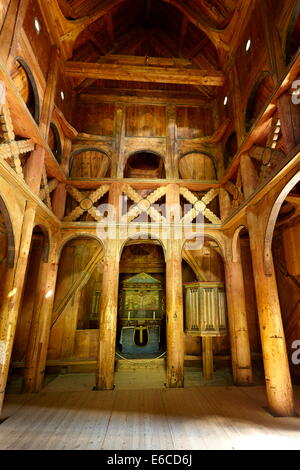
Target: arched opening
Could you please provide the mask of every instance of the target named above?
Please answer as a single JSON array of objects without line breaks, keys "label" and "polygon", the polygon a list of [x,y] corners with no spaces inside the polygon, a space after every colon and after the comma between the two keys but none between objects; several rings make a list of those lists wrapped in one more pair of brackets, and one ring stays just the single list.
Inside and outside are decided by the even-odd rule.
[{"label": "arched opening", "polygon": [[224,149],[224,168],[226,169],[228,168],[236,153],[237,153],[238,147],[237,135],[235,131],[231,133],[226,142]]},{"label": "arched opening", "polygon": [[135,153],[128,158],[126,164],[124,174],[124,178],[139,178],[160,179],[165,178],[165,173],[164,162],[162,158],[159,154],[153,152],[147,151],[141,151]]},{"label": "arched opening", "polygon": [[232,242],[232,261],[236,263],[241,263],[245,301],[246,317],[250,348],[254,383],[264,383],[264,372],[262,358],[262,353],[257,306],[255,289],[254,276],[250,246],[249,232],[246,226],[242,225],[235,230]]},{"label": "arched opening", "polygon": [[300,38],[300,5],[298,1],[295,8],[289,25],[287,34],[285,52],[286,62],[287,66],[296,55],[299,50]]},{"label": "arched opening", "polygon": [[89,178],[99,178],[108,177],[109,175],[111,163],[110,159],[107,154],[100,150],[95,148],[87,148],[73,153],[71,157],[70,177]]},{"label": "arched opening", "polygon": [[60,254],[51,325],[47,364],[49,372],[58,370],[50,365],[54,360],[59,370],[70,362],[81,361],[83,368],[85,362],[94,361],[93,367],[95,368],[98,346],[99,322],[104,250],[102,243],[97,239],[83,235],[67,241],[63,246]]},{"label": "arched opening", "polygon": [[299,385],[300,383],[300,373],[298,361],[299,357],[297,351],[299,347],[300,329],[300,257],[299,248],[300,226],[300,173],[298,172],[283,190],[277,199],[271,213],[269,225],[272,225],[270,233],[266,232],[268,238],[265,255],[266,269],[268,269],[269,257],[267,254],[271,248],[271,256],[273,260],[276,276],[278,292],[285,335],[288,356],[290,364],[290,369],[293,383]]},{"label": "arched opening", "polygon": [[120,260],[119,289],[119,301],[117,331],[117,354],[120,361],[124,360],[153,359],[162,355],[166,349],[165,304],[165,264],[164,253],[159,241],[141,238],[130,239],[124,246]]},{"label": "arched opening", "polygon": [[32,352],[32,340],[39,318],[40,312],[39,307],[41,292],[44,286],[41,285],[43,277],[44,265],[48,262],[49,250],[49,237],[47,229],[41,225],[36,225],[33,230],[23,287],[22,298],[16,328],[12,356],[11,376],[8,382],[8,390],[11,386],[15,390],[21,390],[24,386],[24,376],[26,369],[26,364]]},{"label": "arched opening", "polygon": [[[203,380],[199,372],[202,363],[203,378],[213,380],[222,385],[231,383],[231,377],[229,363],[229,336],[227,330],[227,322],[224,267],[222,250],[217,242],[206,236],[192,239],[185,242],[182,253],[182,273],[184,296],[184,318],[185,338],[186,372],[185,383],[189,384],[189,380],[193,380],[193,385],[200,385]],[[209,364],[206,362],[209,357]]]},{"label": "arched opening", "polygon": [[5,204],[2,198],[0,196],[0,281],[2,288],[0,290],[0,308],[1,308],[3,300],[4,289],[3,288],[4,287],[8,272],[11,267],[12,269],[14,265],[15,251],[14,236],[11,222],[10,217]]},{"label": "arched opening", "polygon": [[52,152],[59,164],[61,163],[62,157],[62,148],[60,136],[57,128],[55,124],[52,122],[50,124],[48,140],[48,144]]},{"label": "arched opening", "polygon": [[261,73],[259,78],[256,83],[250,95],[247,106],[245,123],[246,131],[249,131],[264,108],[270,97],[273,91],[274,87],[274,82],[272,77],[269,72],[266,71]]},{"label": "arched opening", "polygon": [[216,171],[213,159],[209,156],[205,154],[198,152],[193,152],[185,155],[180,159],[179,164],[179,171],[181,179],[190,179],[207,181],[216,180]]},{"label": "arched opening", "polygon": [[11,77],[23,100],[34,119],[38,124],[40,117],[40,106],[39,97],[35,80],[33,75],[29,67],[25,61],[21,57],[17,57],[13,65],[11,72]]}]

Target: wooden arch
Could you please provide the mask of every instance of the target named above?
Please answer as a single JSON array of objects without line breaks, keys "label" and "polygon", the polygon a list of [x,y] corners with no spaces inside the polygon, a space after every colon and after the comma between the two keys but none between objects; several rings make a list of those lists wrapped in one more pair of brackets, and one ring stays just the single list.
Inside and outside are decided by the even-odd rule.
[{"label": "wooden arch", "polygon": [[[131,235],[121,244],[119,252],[119,261],[121,261],[122,254],[125,247],[131,244],[129,243],[136,240],[137,245],[138,244],[142,243],[141,244],[145,243],[150,244],[159,244],[161,247],[163,251],[164,255],[164,259],[166,260],[166,251],[165,246],[163,242],[156,234],[144,232],[140,232]],[[143,236],[147,236],[148,238],[150,234],[151,237],[151,238],[140,239],[137,237]]]},{"label": "wooden arch", "polygon": [[69,167],[69,173],[71,174],[74,162],[75,157],[83,153],[88,152],[95,152],[104,155],[108,160],[109,164],[107,172],[111,167],[111,158],[109,154],[101,148],[100,148],[96,146],[89,146],[87,147],[83,147],[75,150],[71,153]]},{"label": "wooden arch", "polygon": [[0,197],[0,212],[2,213],[4,220],[6,230],[7,242],[7,262],[8,268],[12,268],[14,267],[15,257],[15,240],[13,228],[10,216],[5,203],[1,196]]},{"label": "wooden arch", "polygon": [[131,158],[136,155],[142,154],[145,153],[151,154],[157,157],[162,161],[163,165],[163,171],[166,172],[166,160],[165,156],[158,152],[154,150],[146,149],[138,149],[140,150],[135,150],[127,154],[124,159],[123,173],[123,177],[125,177],[126,168],[130,159]]},{"label": "wooden arch", "polygon": [[[179,169],[180,167],[180,163],[184,158],[190,156],[188,155],[196,154],[209,158],[212,163],[215,175],[215,179],[217,179],[217,163],[216,158],[212,155],[206,152],[207,151],[202,151],[198,149],[194,149],[196,150],[189,150],[189,151],[182,154],[179,159]],[[179,170],[180,174],[181,174],[180,168]]]},{"label": "wooden arch", "polygon": [[88,238],[97,240],[101,246],[103,250],[103,258],[105,255],[105,246],[103,241],[96,235],[90,233],[86,233],[82,232],[78,234],[74,233],[63,239],[58,249],[58,261],[59,259],[60,261],[62,252],[67,243],[73,240],[83,238]]},{"label": "wooden arch", "polygon": [[275,226],[279,212],[284,201],[290,192],[294,187],[300,180],[300,171],[298,171],[289,181],[281,191],[279,195],[275,201],[271,210],[267,225],[266,230],[264,242],[264,269],[266,275],[272,275],[272,266],[273,262],[272,253],[272,243]]},{"label": "wooden arch", "polygon": [[32,88],[33,95],[34,101],[34,108],[33,117],[36,123],[39,124],[40,118],[40,101],[39,97],[38,90],[34,76],[29,66],[25,60],[21,57],[17,55],[14,62],[18,62],[23,68],[24,69],[29,81],[30,85]]}]

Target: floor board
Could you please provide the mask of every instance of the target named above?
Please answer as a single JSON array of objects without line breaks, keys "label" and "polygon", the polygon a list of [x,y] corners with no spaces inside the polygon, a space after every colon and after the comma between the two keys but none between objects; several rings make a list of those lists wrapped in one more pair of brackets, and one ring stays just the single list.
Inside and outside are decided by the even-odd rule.
[{"label": "floor board", "polygon": [[[129,450],[144,449],[155,450],[164,449],[168,450],[215,449],[300,449],[300,418],[274,418],[267,411],[265,390],[263,386],[244,387],[224,386],[210,386],[189,387],[182,389],[167,389],[163,387],[127,389],[121,386],[112,391],[92,391],[94,376],[90,374],[72,374],[64,376],[59,376],[48,384],[41,393],[31,395],[7,394],[5,401],[4,415],[9,416],[0,426],[0,449],[58,449]],[[295,387],[295,394],[298,410],[300,410],[300,387]],[[119,385],[125,379],[119,377]]]}]

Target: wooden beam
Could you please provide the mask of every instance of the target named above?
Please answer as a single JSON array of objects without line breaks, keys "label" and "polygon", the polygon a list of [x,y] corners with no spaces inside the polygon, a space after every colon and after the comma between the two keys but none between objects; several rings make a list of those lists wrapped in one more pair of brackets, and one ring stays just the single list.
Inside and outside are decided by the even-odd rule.
[{"label": "wooden beam", "polygon": [[127,55],[109,54],[104,55],[106,56],[100,57],[97,63],[102,64],[109,64],[126,65],[143,66],[174,67],[192,67],[192,62],[188,59],[177,58],[153,57]]},{"label": "wooden beam", "polygon": [[133,81],[146,82],[183,84],[213,86],[223,86],[224,82],[224,76],[222,72],[196,69],[182,69],[162,67],[133,66],[129,65],[103,64],[68,61],[65,66],[65,70],[66,76],[72,77],[100,79]]},{"label": "wooden beam", "polygon": [[89,88],[79,95],[80,102],[85,103],[93,103],[97,102],[101,103],[108,102],[121,102],[129,104],[137,103],[141,104],[160,105],[173,104],[179,106],[189,106],[207,108],[211,109],[212,102],[199,94],[186,92],[166,90],[154,90],[122,89],[116,89],[100,88],[102,89]]}]

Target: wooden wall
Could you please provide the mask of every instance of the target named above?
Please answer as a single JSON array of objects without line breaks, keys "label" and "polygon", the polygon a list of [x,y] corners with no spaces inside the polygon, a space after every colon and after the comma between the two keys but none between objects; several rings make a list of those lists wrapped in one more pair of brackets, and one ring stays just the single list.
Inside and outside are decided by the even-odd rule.
[{"label": "wooden wall", "polygon": [[[129,104],[125,106],[125,137],[167,137],[167,106],[134,104]],[[102,136],[110,136],[114,135],[115,104],[108,104],[93,103],[91,99],[91,103],[83,102],[77,102],[75,110],[73,113],[73,123],[75,128],[81,133],[85,133]],[[177,138],[186,139],[212,135],[214,131],[213,117],[211,109],[196,107],[176,107]]]},{"label": "wooden wall", "polygon": [[[57,320],[57,310],[72,288],[75,281],[79,279],[91,259],[100,248],[99,242],[92,239],[83,238],[72,240],[64,247],[60,258],[58,276],[55,295],[52,323],[48,353],[48,359],[57,359],[76,358],[77,353],[81,358],[83,353],[78,350],[80,341],[76,343],[75,349],[75,341],[78,323],[81,319],[80,327],[84,324],[92,304],[92,299],[95,289],[101,285],[102,267],[101,263],[97,265],[91,276],[91,281],[86,284],[82,291],[77,290]],[[94,332],[90,336],[94,338]],[[85,335],[89,333],[81,333]]]},{"label": "wooden wall", "polygon": [[13,353],[13,361],[22,361],[25,356],[31,325],[32,317],[35,306],[36,296],[37,292],[36,287],[38,284],[38,279],[40,272],[40,265],[42,261],[42,257],[44,244],[44,237],[40,235],[33,235],[30,251],[29,258],[24,284],[23,298],[17,324],[14,344]]}]

